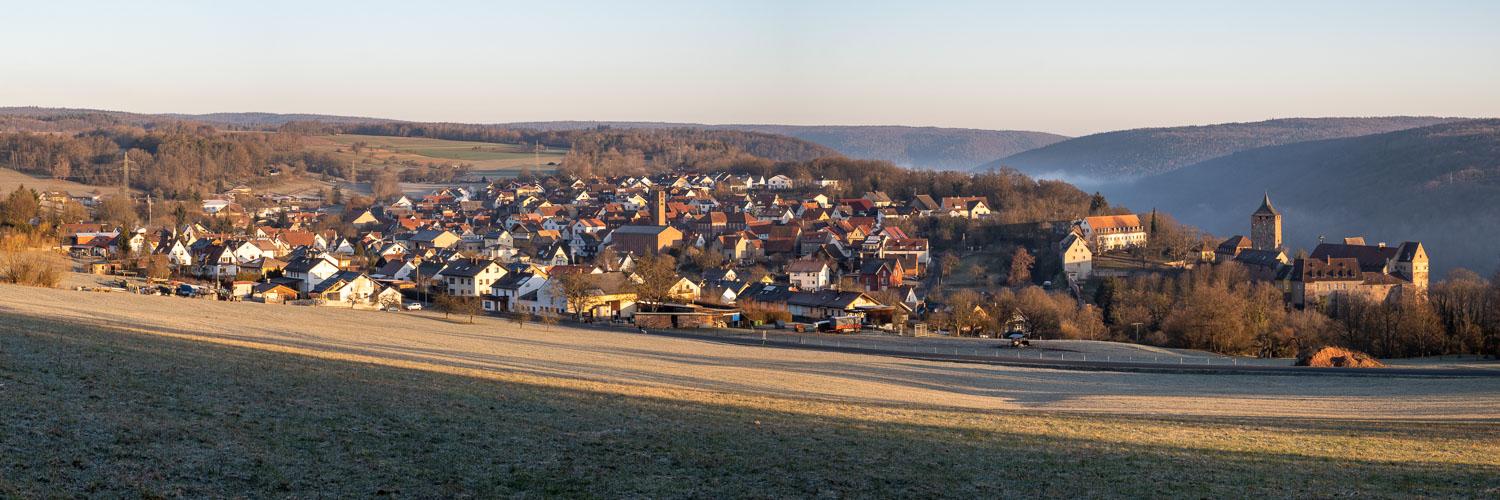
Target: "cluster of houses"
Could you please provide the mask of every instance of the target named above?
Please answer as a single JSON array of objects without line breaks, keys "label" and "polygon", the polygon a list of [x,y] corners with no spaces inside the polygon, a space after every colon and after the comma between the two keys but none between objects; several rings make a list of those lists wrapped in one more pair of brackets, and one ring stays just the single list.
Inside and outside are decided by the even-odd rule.
[{"label": "cluster of houses", "polygon": [[[222,283],[237,282],[252,300],[350,306],[374,306],[423,293],[475,298],[487,311],[628,318],[639,312],[632,289],[634,261],[645,255],[694,250],[715,253],[727,263],[765,268],[770,274],[752,279],[735,275],[732,265],[707,269],[698,276],[681,278],[671,291],[686,315],[695,305],[732,306],[745,301],[804,320],[853,315],[889,320],[896,307],[915,312],[922,308],[920,282],[932,260],[929,242],[885,223],[888,219],[927,216],[982,218],[990,214],[986,199],[976,197],[933,198],[923,194],[899,203],[880,191],[857,198],[832,199],[820,189],[837,181],[794,182],[784,176],[666,174],[654,176],[571,180],[503,181],[479,188],[455,187],[366,207],[306,211],[286,200],[255,213],[247,213],[229,192],[203,207],[208,217],[232,218],[234,223],[215,226],[247,228],[232,234],[215,234],[198,224],[140,229],[128,235],[92,223],[65,226],[67,248],[76,255],[108,258],[144,273],[151,259],[165,260],[176,272]],[[597,296],[583,312],[559,291],[560,275],[587,273]],[[121,238],[130,238],[133,255],[120,255]]]},{"label": "cluster of houses", "polygon": [[[834,181],[794,183],[789,178],[675,173],[650,176],[569,180],[503,181],[480,187],[454,187],[374,205],[303,210],[297,199],[273,199],[269,207],[251,214],[233,200],[250,193],[237,189],[203,203],[205,217],[230,218],[236,234],[214,234],[200,224],[139,229],[127,235],[99,224],[64,225],[65,247],[78,257],[102,257],[118,269],[145,272],[151,260],[163,261],[174,271],[217,283],[251,300],[370,308],[435,295],[473,298],[485,311],[627,319],[646,312],[636,303],[634,264],[641,256],[668,253],[711,252],[723,263],[679,279],[671,288],[671,304],[652,304],[650,315],[665,307],[682,315],[710,315],[704,308],[750,307],[780,311],[802,321],[852,315],[887,324],[896,316],[919,317],[928,311],[923,283],[934,258],[928,241],[887,222],[914,217],[986,218],[991,211],[985,198],[917,195],[900,202],[877,190],[856,198],[831,198],[819,188]],[[1320,244],[1309,257],[1289,259],[1281,246],[1281,216],[1266,199],[1252,217],[1251,237],[1233,236],[1202,260],[1240,262],[1254,279],[1274,282],[1299,308],[1357,292],[1378,300],[1427,286],[1427,257],[1420,243],[1366,245],[1359,239]],[[1074,284],[1094,276],[1093,258],[1099,253],[1146,244],[1149,230],[1136,214],[1087,217],[1069,223],[1056,247],[1066,279]],[[573,305],[560,289],[561,276],[587,273],[594,300]],[[753,266],[768,272],[752,278],[733,271]],[[128,238],[133,254],[120,256],[121,238]]]},{"label": "cluster of houses", "polygon": [[[1421,242],[1405,242],[1392,246],[1381,243],[1369,245],[1360,237],[1345,238],[1342,243],[1322,242],[1306,257],[1290,258],[1282,243],[1282,214],[1271,204],[1268,193],[1256,211],[1251,214],[1251,236],[1234,235],[1209,252],[1205,248],[1199,259],[1206,262],[1236,262],[1245,267],[1251,280],[1273,283],[1283,293],[1285,301],[1299,308],[1334,303],[1342,297],[1357,295],[1376,301],[1393,300],[1408,291],[1423,293],[1428,288],[1429,261]],[[1094,274],[1093,257],[1099,252],[1144,245],[1148,240],[1148,231],[1137,215],[1092,216],[1076,222],[1056,248],[1068,280],[1082,281]]]},{"label": "cluster of houses", "polygon": [[1248,269],[1253,280],[1272,282],[1282,291],[1286,300],[1297,307],[1328,305],[1348,296],[1357,296],[1376,301],[1394,300],[1407,292],[1424,295],[1429,283],[1429,260],[1422,243],[1409,241],[1391,247],[1382,242],[1370,246],[1360,237],[1345,238],[1342,243],[1321,242],[1305,257],[1289,258],[1282,244],[1282,214],[1272,206],[1267,193],[1261,205],[1251,216],[1251,236],[1236,235],[1221,243],[1214,252],[1216,260],[1239,262]]}]

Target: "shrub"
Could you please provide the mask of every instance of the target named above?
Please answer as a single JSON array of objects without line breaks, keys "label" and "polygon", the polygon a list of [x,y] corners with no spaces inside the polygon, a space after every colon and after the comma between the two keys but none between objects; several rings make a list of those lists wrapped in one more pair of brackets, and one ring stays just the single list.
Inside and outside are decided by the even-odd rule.
[{"label": "shrub", "polygon": [[39,234],[4,233],[0,235],[0,282],[33,286],[56,287],[67,274],[62,258],[50,249],[55,245],[50,239]]}]

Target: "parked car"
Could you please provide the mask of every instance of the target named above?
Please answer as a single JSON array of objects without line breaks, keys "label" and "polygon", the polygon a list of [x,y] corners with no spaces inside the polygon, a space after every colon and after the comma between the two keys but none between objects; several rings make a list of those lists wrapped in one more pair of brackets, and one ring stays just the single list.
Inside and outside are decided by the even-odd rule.
[{"label": "parked car", "polygon": [[422,305],[419,303],[406,303],[406,309],[414,311],[417,310],[422,310]]},{"label": "parked car", "polygon": [[397,307],[393,306],[385,307],[385,311],[392,312],[399,312],[401,309]]}]

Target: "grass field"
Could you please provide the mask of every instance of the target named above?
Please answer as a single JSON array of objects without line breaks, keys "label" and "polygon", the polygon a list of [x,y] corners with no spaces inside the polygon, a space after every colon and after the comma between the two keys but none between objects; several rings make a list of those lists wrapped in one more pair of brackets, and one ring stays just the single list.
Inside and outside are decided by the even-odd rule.
[{"label": "grass field", "polygon": [[[310,148],[331,152],[341,148],[347,151],[349,146],[357,142],[366,142],[368,151],[361,150],[357,160],[378,163],[388,158],[393,160],[441,163],[457,162],[474,164],[473,176],[499,177],[514,176],[524,167],[539,173],[550,172],[556,168],[545,164],[560,161],[567,150],[550,150],[539,155],[532,153],[528,145],[503,144],[418,138],[357,135],[344,134],[309,138],[307,142]],[[347,153],[336,153],[347,160],[355,155]]]},{"label": "grass field", "polygon": [[120,188],[116,186],[94,186],[82,184],[75,182],[36,176],[7,168],[0,168],[0,193],[8,194],[23,185],[39,192],[53,190],[67,191],[75,195],[82,195],[96,192],[103,193],[118,193]]},{"label": "grass field", "polygon": [[[560,329],[517,331],[493,320],[474,325],[445,322],[442,317],[0,287],[0,402],[0,496],[380,496],[603,496],[796,497],[893,496],[1010,497],[1146,496],[1243,497],[1471,497],[1500,495],[1500,429],[1493,417],[1475,419],[1448,396],[1493,401],[1497,389],[1472,380],[1111,374],[996,368],[828,353],[804,353],[645,336]],[[1105,399],[1086,412],[983,408],[993,390],[961,384],[1000,376],[1036,401],[1075,397],[1059,385],[1127,386],[1138,375],[1159,388],[1167,376],[1229,401],[1268,387],[1289,394],[1286,408],[1311,402],[1331,410],[1323,417],[1111,413]],[[1429,419],[1363,419],[1319,387],[1358,393],[1381,387],[1400,414],[1419,415],[1398,406],[1417,403],[1446,411]],[[919,392],[830,396],[827,383],[878,389],[880,377],[903,376]],[[772,372],[793,369],[794,384],[780,389]],[[1166,407],[1182,395],[1162,388]],[[35,308],[36,301],[58,304],[55,311]],[[175,317],[143,320],[173,310]]]}]

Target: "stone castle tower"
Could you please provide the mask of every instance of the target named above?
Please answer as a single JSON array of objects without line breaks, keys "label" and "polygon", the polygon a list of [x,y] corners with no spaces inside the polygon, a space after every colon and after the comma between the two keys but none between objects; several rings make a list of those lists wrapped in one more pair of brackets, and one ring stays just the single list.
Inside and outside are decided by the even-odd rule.
[{"label": "stone castle tower", "polygon": [[1279,251],[1282,245],[1281,214],[1272,206],[1267,192],[1262,205],[1251,217],[1251,241],[1253,249],[1258,250]]}]

